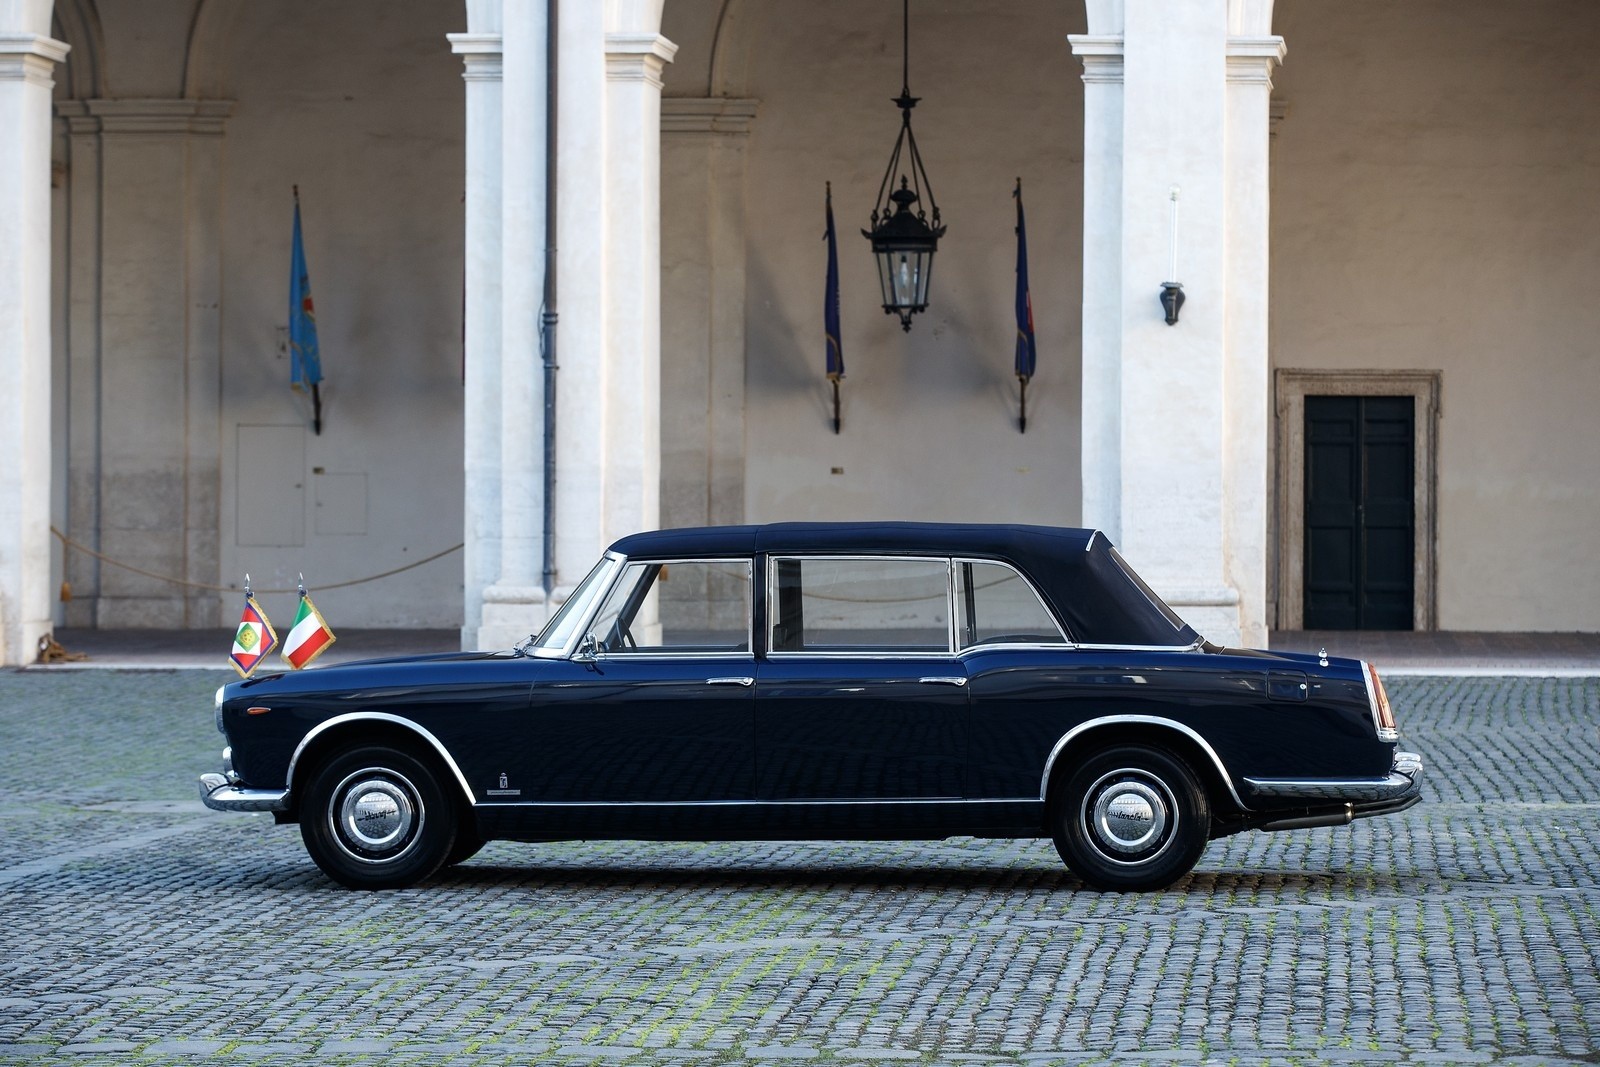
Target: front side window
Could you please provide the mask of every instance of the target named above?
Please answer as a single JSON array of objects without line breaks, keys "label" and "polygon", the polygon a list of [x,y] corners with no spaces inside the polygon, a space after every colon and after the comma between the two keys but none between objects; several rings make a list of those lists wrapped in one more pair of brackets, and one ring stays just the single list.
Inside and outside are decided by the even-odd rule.
[{"label": "front side window", "polygon": [[950,578],[947,559],[862,559],[819,557],[815,558],[775,558],[772,563],[771,652],[916,654],[949,652],[949,622]]},{"label": "front side window", "polygon": [[614,654],[651,653],[749,654],[750,650],[751,614],[751,563],[747,560],[639,562],[627,564],[589,627],[601,651]]},{"label": "front side window", "polygon": [[1009,565],[995,562],[958,560],[955,564],[958,644],[962,649],[988,644],[1066,644],[1062,632],[1028,581]]}]

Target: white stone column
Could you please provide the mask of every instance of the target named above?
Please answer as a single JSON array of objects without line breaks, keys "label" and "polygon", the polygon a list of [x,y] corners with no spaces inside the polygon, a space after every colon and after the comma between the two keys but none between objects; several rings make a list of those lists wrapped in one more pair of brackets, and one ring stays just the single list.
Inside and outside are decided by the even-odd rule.
[{"label": "white stone column", "polygon": [[[1230,19],[1240,15],[1220,4],[1092,6],[1092,34],[1071,38],[1085,68],[1084,427],[1084,522],[1106,529],[1131,561],[1198,631],[1219,643],[1265,642],[1265,486],[1267,438],[1266,250],[1268,90],[1265,75],[1281,52],[1280,40],[1230,37]],[[1187,299],[1177,325],[1167,326],[1158,296],[1168,280],[1182,282]],[[1174,279],[1171,190],[1180,190]]]},{"label": "white stone column", "polygon": [[476,644],[486,648],[511,647],[542,626],[546,613],[541,578],[543,551],[543,372],[540,352],[539,317],[544,278],[546,103],[546,21],[543,3],[514,3],[503,9],[503,65],[500,206],[501,253],[499,417],[500,467],[500,555],[498,580],[484,591],[482,622]]},{"label": "white stone column", "polygon": [[630,532],[658,527],[660,519],[660,136],[662,72],[678,47],[658,34],[613,34],[606,40],[606,169],[602,209],[606,222],[605,356],[607,389],[604,434],[606,455],[601,535],[608,540]]},{"label": "white stone column", "polygon": [[745,155],[757,103],[752,99],[710,98],[664,98],[662,124],[662,478],[661,519],[667,527],[743,523],[745,483]]},{"label": "white stone column", "polygon": [[453,50],[463,57],[466,94],[464,378],[464,605],[461,639],[463,648],[478,648],[484,590],[498,578],[500,559],[501,318],[502,46],[501,34],[449,34]]},{"label": "white stone column", "polygon": [[7,148],[0,155],[0,384],[0,507],[0,666],[33,662],[38,638],[51,630],[51,562],[49,526],[51,469],[50,414],[51,410],[50,273],[50,114],[53,65],[64,60],[68,50],[65,44],[21,29],[0,19],[0,138]]}]

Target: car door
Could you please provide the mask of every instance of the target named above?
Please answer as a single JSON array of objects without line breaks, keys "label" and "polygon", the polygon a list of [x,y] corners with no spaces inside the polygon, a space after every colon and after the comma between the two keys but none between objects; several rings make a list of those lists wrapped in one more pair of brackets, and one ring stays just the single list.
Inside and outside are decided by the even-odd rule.
[{"label": "car door", "polygon": [[632,561],[625,567],[587,630],[595,638],[549,683],[534,688],[522,754],[523,781],[507,782],[522,803],[672,803],[750,800],[754,795],[753,695],[756,671],[751,646],[750,560]]},{"label": "car door", "polygon": [[948,559],[791,557],[771,559],[768,569],[769,651],[758,667],[755,716],[758,796],[768,801],[828,801],[954,799],[961,797],[966,757],[968,704],[965,671],[950,649]]}]

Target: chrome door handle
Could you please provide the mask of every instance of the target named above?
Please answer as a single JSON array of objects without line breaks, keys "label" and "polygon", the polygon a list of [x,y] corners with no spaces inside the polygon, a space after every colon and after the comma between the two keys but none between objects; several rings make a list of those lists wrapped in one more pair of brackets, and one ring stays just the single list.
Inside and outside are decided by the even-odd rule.
[{"label": "chrome door handle", "polygon": [[727,685],[736,685],[744,687],[748,687],[754,685],[754,678],[746,676],[733,676],[729,677],[718,677],[708,679],[706,684],[714,686]]},{"label": "chrome door handle", "polygon": [[958,686],[964,686],[967,682],[966,676],[928,676],[920,678],[920,682],[924,684],[938,684]]}]

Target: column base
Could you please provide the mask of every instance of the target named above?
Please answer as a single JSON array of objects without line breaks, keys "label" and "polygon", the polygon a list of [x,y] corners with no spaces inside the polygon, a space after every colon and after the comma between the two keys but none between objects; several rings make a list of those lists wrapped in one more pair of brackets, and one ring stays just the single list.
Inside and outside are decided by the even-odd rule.
[{"label": "column base", "polygon": [[538,587],[492,586],[484,590],[481,622],[477,628],[475,644],[478,649],[486,650],[507,649],[521,644],[540,629],[548,619],[549,613],[543,589]]},{"label": "column base", "polygon": [[1238,647],[1243,639],[1239,592],[1230,586],[1189,585],[1185,586],[1166,586],[1159,589],[1161,596],[1171,608],[1203,637],[1217,645]]}]

